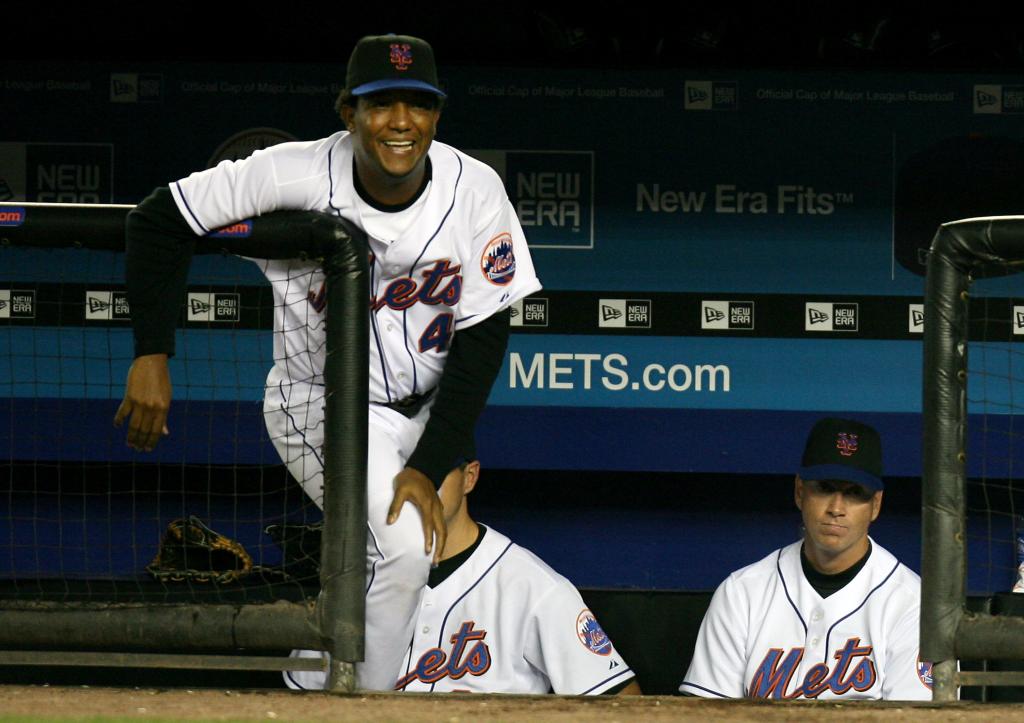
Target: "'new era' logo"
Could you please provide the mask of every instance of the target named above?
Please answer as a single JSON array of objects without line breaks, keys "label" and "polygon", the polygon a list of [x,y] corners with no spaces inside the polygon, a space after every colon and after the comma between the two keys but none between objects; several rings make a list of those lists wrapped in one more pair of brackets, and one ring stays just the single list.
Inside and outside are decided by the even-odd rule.
[{"label": "'new era' logo", "polygon": [[90,313],[95,314],[100,312],[104,312],[110,309],[112,305],[108,298],[106,299],[102,299],[94,297],[88,297],[88,305]]},{"label": "'new era' logo", "polygon": [[5,319],[17,318],[30,319],[35,318],[35,290],[0,290],[0,318]]},{"label": "'new era' logo", "polygon": [[510,326],[521,327],[525,326],[544,327],[548,326],[548,298],[530,297],[513,303],[510,309],[511,313]]},{"label": "'new era' logo", "polygon": [[726,316],[725,312],[721,311],[710,306],[704,306],[704,316],[705,322],[710,323],[725,320]]},{"label": "'new era' logo", "polygon": [[647,299],[599,299],[599,326],[607,328],[651,328],[652,302]]},{"label": "'new era' logo", "polygon": [[702,304],[702,312],[701,328],[711,330],[717,329],[728,330],[752,330],[754,326],[754,301],[710,301],[704,300]]},{"label": "'new era' logo", "polygon": [[809,309],[808,312],[809,324],[820,324],[829,322],[831,318],[828,313],[817,309]]},{"label": "'new era' logo", "polygon": [[998,114],[1003,112],[1002,103],[1003,90],[1001,85],[975,85],[973,96],[973,112],[976,114]]},{"label": "'new era' logo", "polygon": [[738,106],[738,85],[736,81],[697,81],[689,80],[684,83],[684,110],[736,110]]},{"label": "'new era' logo", "polygon": [[219,292],[211,293],[205,293],[189,292],[187,298],[187,321],[192,322],[240,322],[240,294]]},{"label": "'new era' logo", "polygon": [[979,107],[983,107],[997,104],[1000,100],[997,96],[982,91],[978,91],[976,97],[977,103]]},{"label": "'new era' logo", "polygon": [[910,333],[923,333],[924,323],[924,308],[923,304],[909,304],[908,313],[908,329]]},{"label": "'new era' logo", "polygon": [[130,317],[130,311],[126,293],[122,291],[99,291],[91,290],[86,292],[84,316],[87,321],[116,320],[127,321]]},{"label": "'new era' logo", "polygon": [[1012,331],[1013,335],[1024,335],[1024,306],[1020,305],[1015,305],[1013,308],[1013,318]]},{"label": "'new era' logo", "polygon": [[805,331],[825,332],[832,331],[842,331],[857,332],[859,327],[858,308],[858,303],[806,302],[805,307]]}]

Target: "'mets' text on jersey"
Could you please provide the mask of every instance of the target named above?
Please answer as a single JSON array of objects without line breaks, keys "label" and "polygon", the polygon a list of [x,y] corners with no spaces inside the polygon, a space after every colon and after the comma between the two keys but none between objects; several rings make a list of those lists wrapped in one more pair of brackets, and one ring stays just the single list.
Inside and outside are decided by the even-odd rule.
[{"label": "'mets' text on jersey", "polygon": [[622,659],[572,583],[527,550],[492,529],[482,528],[485,534],[471,556],[437,586],[425,590],[408,656],[395,688],[411,692],[460,692],[542,694],[550,692],[575,695],[598,694],[631,680],[635,674]]},{"label": "'mets' text on jersey", "polygon": [[[351,135],[344,131],[321,140],[305,143],[284,143],[258,151],[243,161],[227,161],[170,185],[181,213],[197,233],[207,233],[231,223],[281,209],[319,210],[346,218],[368,232],[370,268],[370,401],[389,402],[436,387],[454,334],[484,319],[540,288],[524,235],[499,177],[490,167],[441,142],[433,141],[429,153],[431,180],[422,194],[398,215],[370,207],[356,192]],[[323,273],[313,261],[295,260],[257,261],[272,285],[275,298],[275,378],[322,385],[325,336]],[[392,238],[379,238],[374,229],[387,228],[393,217],[403,222]]]},{"label": "'mets' text on jersey", "polygon": [[822,599],[802,573],[800,541],[730,575],[717,589],[700,629],[693,659],[679,690],[695,695],[734,698],[931,700],[930,666],[919,662],[920,581],[916,574],[897,561],[893,555],[872,541],[871,556],[854,578],[841,589]]}]

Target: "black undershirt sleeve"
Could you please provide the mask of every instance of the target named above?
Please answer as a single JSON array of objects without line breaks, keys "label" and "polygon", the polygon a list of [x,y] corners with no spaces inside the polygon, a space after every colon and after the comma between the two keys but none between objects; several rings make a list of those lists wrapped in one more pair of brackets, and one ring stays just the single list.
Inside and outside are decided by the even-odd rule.
[{"label": "black undershirt sleeve", "polygon": [[406,465],[422,472],[439,487],[448,473],[461,461],[474,456],[473,436],[476,422],[485,405],[494,381],[503,362],[508,341],[510,311],[506,308],[474,326],[456,333],[438,385],[437,395],[423,434]]},{"label": "black undershirt sleeve", "polygon": [[[179,312],[179,300],[184,298],[189,268],[197,237],[178,210],[167,186],[157,189],[129,213],[126,224],[126,285],[135,340],[135,356],[158,353],[174,354],[176,325]],[[445,477],[460,461],[474,455],[473,435],[477,418],[484,407],[503,360],[509,337],[509,311],[505,309],[474,326],[456,333],[437,390],[437,395],[424,433],[406,465],[422,472],[439,487]]]},{"label": "black undershirt sleeve", "polygon": [[181,300],[185,295],[188,272],[197,237],[180,213],[172,197],[169,187],[164,186],[157,189],[128,214],[126,222],[126,287],[135,341],[135,357],[163,352],[173,357],[175,350],[175,333]]}]

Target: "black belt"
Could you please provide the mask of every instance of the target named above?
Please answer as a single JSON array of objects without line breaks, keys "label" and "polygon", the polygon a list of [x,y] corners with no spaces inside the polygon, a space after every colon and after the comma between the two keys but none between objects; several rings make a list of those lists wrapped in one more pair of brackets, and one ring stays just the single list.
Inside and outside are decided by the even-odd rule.
[{"label": "black belt", "polygon": [[386,403],[382,402],[376,402],[376,404],[389,408],[397,412],[410,419],[416,416],[427,402],[432,396],[435,390],[433,388],[424,393],[414,393],[408,396],[398,400]]}]

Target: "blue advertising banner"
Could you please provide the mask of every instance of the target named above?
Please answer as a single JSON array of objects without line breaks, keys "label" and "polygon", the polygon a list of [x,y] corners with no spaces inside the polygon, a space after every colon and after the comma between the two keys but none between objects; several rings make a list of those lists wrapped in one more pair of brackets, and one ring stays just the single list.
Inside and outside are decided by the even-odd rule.
[{"label": "blue advertising banner", "polygon": [[[443,73],[448,95],[438,137],[489,163],[500,174],[526,233],[544,290],[513,308],[513,340],[487,412],[502,425],[480,425],[481,446],[498,450],[512,425],[525,448],[547,449],[529,425],[542,414],[569,420],[585,409],[622,434],[632,433],[635,414],[669,415],[649,431],[661,453],[623,456],[627,469],[780,471],[733,449],[769,424],[788,429],[787,414],[852,413],[917,416],[920,410],[923,255],[938,224],[955,218],[1020,212],[1016,190],[1024,170],[1024,86],[1012,77],[814,72],[663,70],[593,73],[544,69],[450,68]],[[0,88],[0,104],[11,109],[0,132],[0,200],[135,204],[159,185],[276,143],[324,137],[341,127],[332,107],[342,83],[342,68],[323,65],[76,64],[7,64]],[[0,396],[116,400],[131,353],[121,258],[102,252],[5,249],[0,266]],[[189,399],[222,403],[259,400],[270,352],[258,269],[243,259],[213,256],[194,261],[174,372]],[[680,455],[669,442],[673,429],[697,429],[708,414],[731,414],[735,441],[719,440],[718,455]],[[1004,298],[1007,315],[1020,283],[1012,277],[985,281],[987,293]],[[555,462],[545,454],[499,455],[503,465],[531,467]],[[920,468],[909,439],[898,468],[912,475]],[[568,463],[586,469],[604,450],[573,455]],[[91,122],[69,125],[69,112]],[[996,396],[1013,393],[990,382]]]}]

